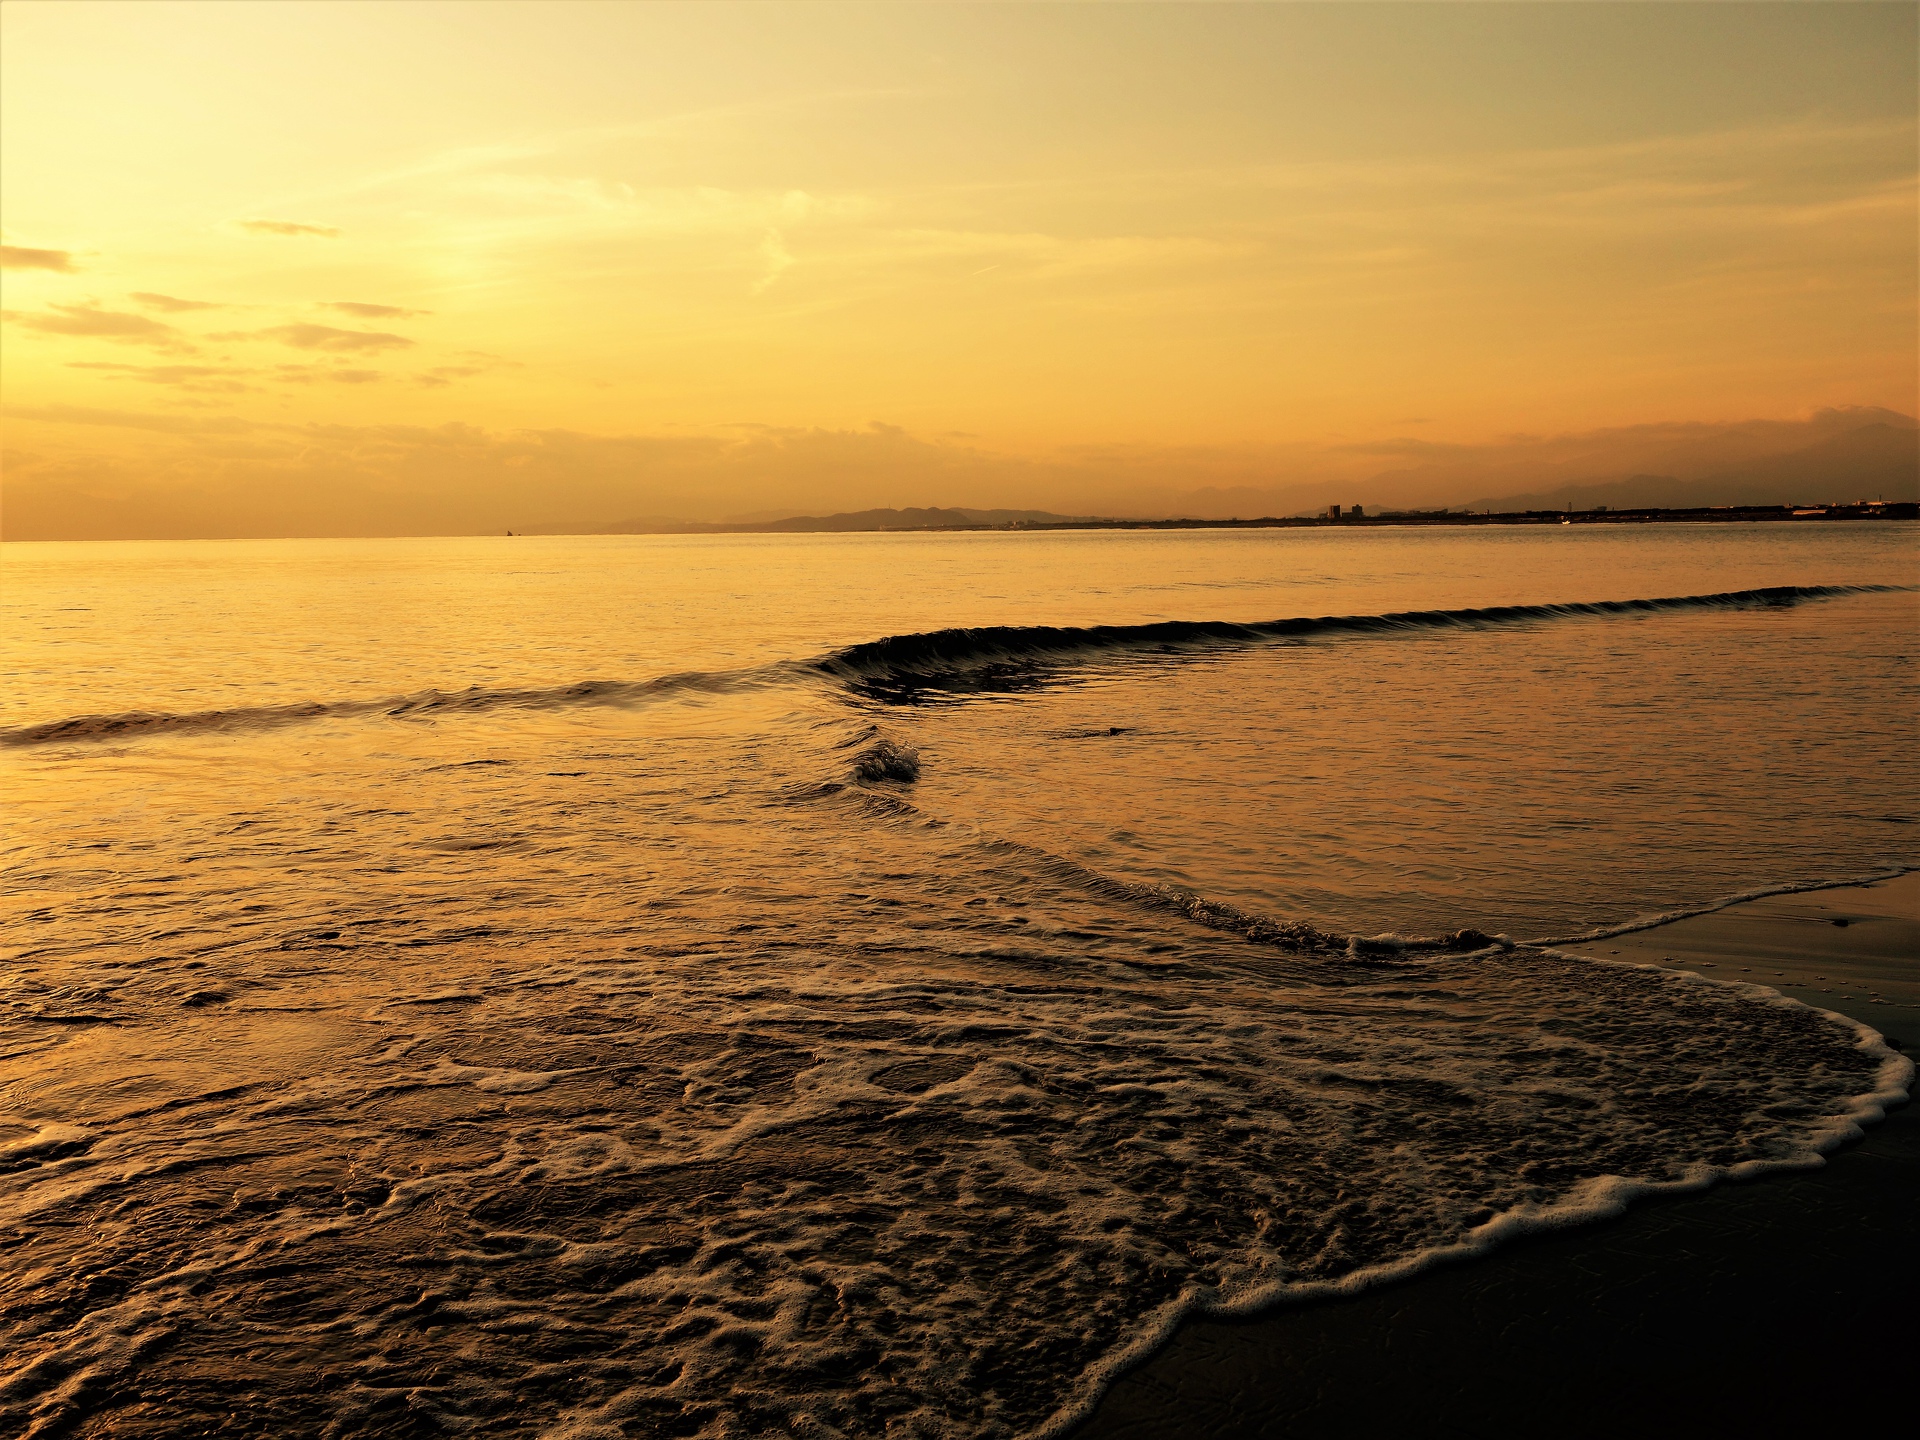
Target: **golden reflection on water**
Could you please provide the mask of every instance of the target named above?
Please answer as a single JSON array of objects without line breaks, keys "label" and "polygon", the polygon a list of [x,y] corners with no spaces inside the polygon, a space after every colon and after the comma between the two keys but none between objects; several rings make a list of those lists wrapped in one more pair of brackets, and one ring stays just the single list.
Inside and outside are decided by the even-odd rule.
[{"label": "golden reflection on water", "polygon": [[[850,1434],[994,1435],[1032,1427],[1083,1392],[1109,1358],[1191,1308],[1358,1280],[1491,1240],[1531,1215],[1602,1210],[1635,1185],[1693,1185],[1735,1167],[1805,1162],[1885,1080],[1889,1059],[1832,1022],[1671,975],[1587,966],[1526,949],[1347,950],[1345,932],[1552,929],[1713,896],[1744,883],[1912,860],[1911,594],[1305,640],[1177,655],[1130,649],[1015,668],[893,705],[813,669],[584,702],[541,683],[794,659],[938,619],[1251,619],[1499,599],[1629,597],[1570,566],[1559,539],[1357,549],[987,539],[986,545],[821,542],[832,578],[806,593],[778,547],[237,547],[230,571],[204,548],[119,553],[83,583],[73,553],[7,561],[28,690],[12,718],[194,709],[274,698],[389,697],[498,681],[539,697],[479,710],[446,705],[8,747],[8,944],[0,1021],[0,1215],[16,1241],[0,1257],[0,1401],[10,1422],[103,1435],[175,1434],[237,1411],[272,1434],[410,1435],[432,1426],[548,1434],[829,1425]],[[1866,539],[1734,545],[1711,576],[1819,583],[1898,578],[1906,552]],[[1650,536],[1632,590],[1700,591],[1693,538]],[[685,553],[730,557],[675,583],[635,559]],[[149,639],[113,650],[107,621],[146,606]],[[881,740],[916,758],[860,779],[857,760]],[[492,567],[503,552],[557,567],[535,581]],[[63,622],[56,580],[102,620]],[[883,605],[865,565],[902,575]]]}]

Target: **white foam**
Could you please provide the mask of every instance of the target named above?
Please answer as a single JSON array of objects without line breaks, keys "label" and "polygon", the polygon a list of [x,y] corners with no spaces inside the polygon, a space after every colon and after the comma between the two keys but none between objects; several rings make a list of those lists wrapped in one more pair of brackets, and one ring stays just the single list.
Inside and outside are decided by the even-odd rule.
[{"label": "white foam", "polygon": [[[480,1431],[509,1403],[529,1428],[584,1439],[700,1412],[746,1432],[947,1437],[1057,1433],[1182,1319],[1349,1292],[1718,1176],[1806,1164],[1884,1111],[1912,1079],[1905,1060],[1757,990],[1490,944],[1460,955],[1391,933],[1367,942],[1396,962],[1375,973],[1297,931],[1179,892],[1124,885],[974,828],[833,800],[798,808],[768,745],[718,770],[705,734],[675,751],[656,728],[594,775],[609,804],[494,794],[484,820],[422,808],[356,820],[368,852],[408,859],[390,882],[345,869],[339,915],[242,920],[195,943],[287,1027],[222,1009],[180,1014],[178,974],[130,975],[113,1000],[124,1026],[34,1055],[34,1089],[5,1096],[13,1111],[85,1129],[89,1143],[22,1149],[0,1195],[0,1220],[22,1234],[8,1277],[46,1320],[0,1330],[7,1399],[49,1426],[74,1421],[95,1385],[179,1397],[169,1355],[143,1338],[191,1325],[198,1354],[259,1352],[265,1370],[304,1375],[324,1351],[334,1378],[310,1393],[315,1428],[371,1429],[372,1403],[426,1404],[442,1429]],[[220,911],[219,889],[194,879],[118,925]],[[114,1267],[129,1288],[109,1304],[63,1311],[66,1277]],[[436,851],[441,835],[491,827],[520,849]],[[829,734],[800,779],[845,773]],[[323,921],[352,944],[283,949]],[[1696,1108],[1642,1104],[1648,1087],[1701,1094]],[[404,1389],[391,1350],[444,1377]],[[61,958],[47,979],[85,989],[84,961]],[[336,818],[316,806],[303,846]],[[564,1382],[565,1403],[521,1402]],[[289,1324],[251,1327],[283,1303]]]},{"label": "white foam", "polygon": [[[1696,1162],[1675,1180],[1653,1181],[1616,1175],[1597,1175],[1580,1182],[1564,1198],[1549,1204],[1523,1203],[1470,1230],[1460,1241],[1417,1251],[1391,1263],[1357,1270],[1334,1281],[1301,1284],[1282,1281],[1232,1294],[1199,1287],[1151,1317],[1131,1344],[1109,1354],[1088,1371],[1077,1393],[1045,1421],[1023,1433],[1023,1440],[1058,1440],[1090,1416],[1113,1382],[1161,1348],[1182,1325],[1195,1318],[1247,1319],[1283,1306],[1349,1296],[1412,1278],[1435,1266],[1476,1258],[1520,1237],[1581,1226],[1619,1215],[1638,1199],[1704,1190],[1723,1181],[1821,1167],[1825,1155],[1844,1142],[1863,1138],[1863,1126],[1881,1122],[1889,1108],[1907,1103],[1916,1066],[1868,1026],[1835,1012],[1815,1009],[1817,1014],[1857,1034],[1859,1050],[1881,1061],[1873,1089],[1847,1098],[1844,1108],[1816,1126],[1787,1154],[1720,1167]],[[1740,991],[1749,999],[1815,1010],[1765,987],[1625,962],[1599,961]],[[1589,958],[1548,951],[1570,961]]]}]

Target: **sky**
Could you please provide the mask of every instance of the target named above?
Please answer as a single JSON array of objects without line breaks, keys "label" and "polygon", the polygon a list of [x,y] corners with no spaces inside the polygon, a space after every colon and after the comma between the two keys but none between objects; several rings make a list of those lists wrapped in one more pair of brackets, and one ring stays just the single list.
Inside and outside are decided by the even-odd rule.
[{"label": "sky", "polygon": [[0,193],[5,535],[9,537],[451,533],[658,518],[715,519],[893,505],[1002,505],[1118,515],[1369,498],[1415,454],[1430,478],[1400,496],[1456,504],[1485,494],[1476,465],[1527,488],[1529,456],[1583,454],[1581,475],[1623,474],[1651,436],[1733,445],[1916,409],[1918,8],[1912,4],[1060,4],[186,3],[0,3]]}]

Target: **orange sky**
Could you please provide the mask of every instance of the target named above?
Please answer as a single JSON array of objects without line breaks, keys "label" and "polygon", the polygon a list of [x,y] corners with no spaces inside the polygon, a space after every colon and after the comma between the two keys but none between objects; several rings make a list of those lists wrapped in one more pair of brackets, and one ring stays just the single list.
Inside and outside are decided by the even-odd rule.
[{"label": "orange sky", "polygon": [[1401,440],[1464,446],[1633,426],[1803,417],[1826,406],[1916,407],[1916,7],[1908,4],[1104,6],[7,3],[1,7],[7,534],[169,534],[233,521],[249,533],[358,533],[930,503],[1148,512],[1205,485],[1271,486],[1368,472],[1370,448]]}]

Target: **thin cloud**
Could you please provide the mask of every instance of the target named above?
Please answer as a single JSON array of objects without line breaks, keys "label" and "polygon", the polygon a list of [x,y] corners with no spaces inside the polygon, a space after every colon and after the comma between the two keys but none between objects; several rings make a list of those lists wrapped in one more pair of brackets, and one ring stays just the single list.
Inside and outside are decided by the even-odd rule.
[{"label": "thin cloud", "polygon": [[415,374],[414,379],[419,385],[430,388],[447,386],[455,381],[486,373],[492,367],[484,365],[468,365],[464,366],[439,366]]},{"label": "thin cloud", "polygon": [[511,361],[487,352],[466,351],[461,353],[471,363],[436,366],[414,375],[415,382],[426,387],[439,387],[501,368],[519,369],[524,367],[521,362]]},{"label": "thin cloud", "polygon": [[217,340],[270,340],[295,348],[340,353],[360,353],[412,347],[414,340],[388,332],[347,330],[308,323],[295,323],[249,332],[228,332],[210,337]]},{"label": "thin cloud", "polygon": [[304,384],[323,383],[359,384],[376,383],[386,378],[384,373],[370,369],[283,365],[277,367],[278,378],[284,382]]},{"label": "thin cloud", "polygon": [[67,305],[50,306],[51,313],[5,312],[5,318],[27,329],[46,334],[104,339],[121,343],[144,344],[164,348],[184,348],[184,339],[176,328],[146,316],[105,310],[93,304]]},{"label": "thin cloud", "polygon": [[186,299],[153,292],[130,292],[129,298],[147,308],[173,313],[226,308],[215,302],[205,302]]},{"label": "thin cloud", "polygon": [[294,237],[309,236],[324,238],[339,238],[343,232],[338,228],[286,221],[268,220],[247,220],[239,222],[241,228],[254,233]]},{"label": "thin cloud", "polygon": [[62,250],[44,249],[0,245],[0,269],[38,269],[66,273],[71,273],[74,268],[71,253]]},{"label": "thin cloud", "polygon": [[72,362],[68,368],[99,371],[117,378],[134,380],[205,393],[240,393],[257,389],[231,377],[253,372],[230,367],[191,365],[140,366],[106,362]]},{"label": "thin cloud", "polygon": [[[8,420],[169,433],[190,443],[138,457],[116,496],[89,487],[104,473],[86,441],[34,440],[51,461],[9,477],[9,525],[12,538],[151,538],[161,535],[444,534],[542,526],[619,529],[633,516],[708,520],[743,514],[793,515],[905,505],[1041,508],[1072,514],[1217,517],[1323,512],[1330,500],[1392,506],[1458,505],[1497,470],[1500,484],[1608,479],[1648,457],[1617,453],[1568,468],[1503,454],[1507,441],[1489,441],[1446,472],[1398,478],[1371,457],[1304,444],[1277,447],[1116,445],[1029,458],[953,443],[929,443],[893,427],[844,431],[735,424],[729,436],[711,433],[594,435],[564,429],[492,433],[472,426],[306,424],[47,406],[10,411]],[[1676,433],[1747,436],[1776,457],[1803,450],[1811,439],[1882,423],[1912,433],[1912,418],[1879,409],[1820,414],[1807,421],[1638,427]],[[1729,453],[1718,449],[1661,472],[1685,477],[1717,473]],[[1621,432],[1585,432],[1523,443],[1588,442]]]},{"label": "thin cloud", "polygon": [[238,434],[262,428],[255,423],[237,417],[203,418],[135,412],[61,404],[9,408],[7,418],[74,425],[133,429],[180,435]]},{"label": "thin cloud", "polygon": [[752,294],[762,294],[775,283],[783,273],[797,263],[795,258],[788,250],[782,233],[779,229],[769,228],[760,247],[763,264],[762,274],[752,287]]},{"label": "thin cloud", "polygon": [[322,308],[327,308],[362,319],[397,318],[409,318],[427,315],[433,312],[365,302],[335,301],[321,303]]}]

